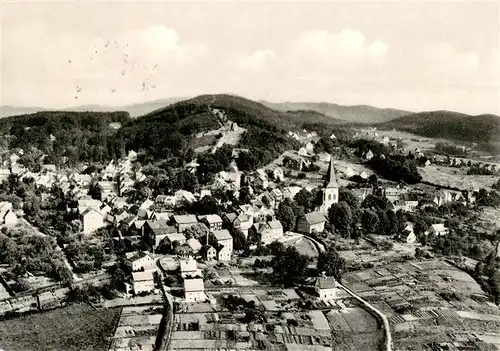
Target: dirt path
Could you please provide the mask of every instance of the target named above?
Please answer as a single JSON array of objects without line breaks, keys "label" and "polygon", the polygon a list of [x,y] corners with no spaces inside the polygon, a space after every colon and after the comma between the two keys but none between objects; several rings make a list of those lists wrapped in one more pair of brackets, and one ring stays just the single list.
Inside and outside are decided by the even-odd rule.
[{"label": "dirt path", "polygon": [[338,283],[336,284],[341,288],[364,305],[365,306],[382,320],[385,336],[385,351],[392,351],[392,337],[389,323],[387,317],[379,310],[359,296],[346,287]]}]

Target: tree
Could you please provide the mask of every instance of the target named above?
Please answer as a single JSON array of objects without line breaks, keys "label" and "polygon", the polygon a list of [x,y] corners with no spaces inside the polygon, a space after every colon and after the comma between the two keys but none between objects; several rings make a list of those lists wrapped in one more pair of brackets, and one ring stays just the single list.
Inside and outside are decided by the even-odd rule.
[{"label": "tree", "polygon": [[359,207],[360,203],[358,198],[353,192],[348,189],[342,187],[342,188],[339,189],[339,201],[343,201],[347,203],[351,208],[351,209],[355,209]]},{"label": "tree", "polygon": [[248,250],[249,248],[248,242],[247,239],[244,234],[240,229],[235,229],[232,233],[234,249],[237,250]]},{"label": "tree", "polygon": [[319,272],[325,272],[326,275],[335,277],[336,280],[341,281],[343,273],[345,272],[346,266],[346,262],[344,258],[343,259],[332,244],[325,252],[320,253],[318,257],[317,268]]},{"label": "tree", "polygon": [[239,199],[240,203],[244,204],[248,204],[251,200],[252,196],[251,198],[250,188],[247,186],[243,186],[245,187],[241,187],[239,193]]},{"label": "tree", "polygon": [[286,286],[291,286],[303,280],[306,274],[306,272],[310,259],[306,256],[299,253],[295,247],[289,246],[282,255],[275,257],[273,261],[273,269],[274,277],[280,282]]},{"label": "tree", "polygon": [[333,204],[328,211],[328,219],[330,223],[338,233],[345,237],[350,237],[351,228],[353,221],[353,217],[351,209],[347,203],[343,201]]},{"label": "tree", "polygon": [[297,218],[294,212],[293,208],[287,201],[283,201],[278,207],[276,214],[277,219],[280,221],[283,227],[284,231],[289,231],[294,230],[296,223]]},{"label": "tree", "polygon": [[364,232],[368,234],[370,234],[377,233],[379,223],[379,219],[377,214],[374,210],[368,209],[364,209],[361,218],[361,220]]},{"label": "tree", "polygon": [[304,207],[304,209],[309,210],[312,206],[313,200],[312,193],[307,190],[308,189],[303,188],[295,195],[294,200],[297,204],[298,205]]}]

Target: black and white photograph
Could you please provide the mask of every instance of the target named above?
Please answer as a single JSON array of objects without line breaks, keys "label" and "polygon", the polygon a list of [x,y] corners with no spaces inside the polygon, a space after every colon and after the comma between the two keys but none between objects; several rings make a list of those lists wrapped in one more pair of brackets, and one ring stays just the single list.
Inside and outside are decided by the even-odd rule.
[{"label": "black and white photograph", "polygon": [[82,0],[0,0],[0,351],[500,351],[500,1],[408,1],[202,0],[196,1]]}]

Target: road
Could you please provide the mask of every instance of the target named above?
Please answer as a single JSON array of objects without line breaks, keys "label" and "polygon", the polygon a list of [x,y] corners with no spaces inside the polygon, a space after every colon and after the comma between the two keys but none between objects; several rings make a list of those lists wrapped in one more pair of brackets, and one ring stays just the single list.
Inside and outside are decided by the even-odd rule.
[{"label": "road", "polygon": [[392,351],[392,337],[389,323],[387,317],[379,310],[359,296],[346,287],[339,283],[336,284],[341,288],[364,305],[375,314],[382,320],[385,336],[385,351]]}]

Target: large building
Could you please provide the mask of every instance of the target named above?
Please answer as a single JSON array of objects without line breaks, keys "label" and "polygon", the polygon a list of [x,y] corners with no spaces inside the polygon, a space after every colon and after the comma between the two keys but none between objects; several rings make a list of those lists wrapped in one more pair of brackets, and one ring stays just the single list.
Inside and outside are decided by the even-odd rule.
[{"label": "large building", "polygon": [[327,173],[325,182],[323,188],[323,203],[321,207],[320,206],[320,211],[326,214],[333,203],[338,203],[339,199],[339,188],[336,177],[333,160],[333,157],[331,157],[329,167]]}]

